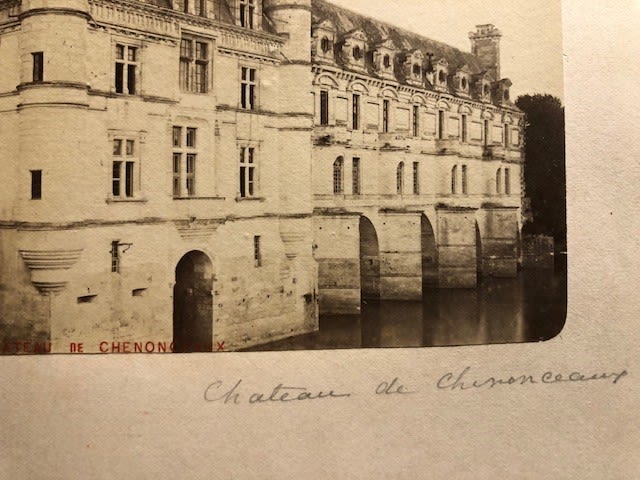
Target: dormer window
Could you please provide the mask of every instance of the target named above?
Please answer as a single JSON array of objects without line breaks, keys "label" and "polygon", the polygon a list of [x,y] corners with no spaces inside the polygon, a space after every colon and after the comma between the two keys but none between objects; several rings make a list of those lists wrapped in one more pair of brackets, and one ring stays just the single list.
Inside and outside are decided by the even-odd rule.
[{"label": "dormer window", "polygon": [[418,64],[414,64],[413,67],[412,71],[414,78],[419,78],[421,75],[421,66]]},{"label": "dormer window", "polygon": [[444,84],[446,81],[446,76],[443,70],[440,70],[438,74],[438,81],[440,84]]},{"label": "dormer window", "polygon": [[466,77],[463,77],[461,80],[461,88],[462,90],[466,90],[468,86],[467,80]]},{"label": "dormer window", "polygon": [[312,55],[314,60],[326,63],[334,63],[334,49],[336,30],[332,22],[326,20],[313,26],[312,35],[313,39],[312,44]]},{"label": "dormer window", "polygon": [[254,29],[254,20],[256,8],[256,0],[239,0],[240,4],[239,14],[239,18],[240,26],[251,29]]},{"label": "dormer window", "polygon": [[408,52],[404,63],[404,74],[408,83],[419,86],[423,86],[423,68],[424,54],[419,50],[413,50]]},{"label": "dormer window", "polygon": [[510,97],[510,94],[508,89],[505,89],[503,94],[503,98],[505,101],[509,101]]},{"label": "dormer window", "polygon": [[503,79],[498,82],[498,87],[496,91],[495,98],[497,102],[510,103],[510,87],[512,86],[512,82],[508,79]]},{"label": "dormer window", "polygon": [[484,83],[483,86],[483,91],[482,93],[485,97],[489,95],[490,93],[490,88],[488,83]]},{"label": "dormer window", "polygon": [[340,56],[342,61],[350,67],[355,69],[365,71],[365,56],[367,37],[363,30],[356,30],[345,34]]},{"label": "dormer window", "polygon": [[470,71],[469,66],[465,65],[458,69],[456,73],[454,82],[457,93],[467,97],[469,93],[469,81]]},{"label": "dormer window", "polygon": [[446,91],[448,87],[447,80],[448,82],[448,71],[449,65],[446,59],[442,58],[438,61],[437,61],[434,67],[435,71],[435,86],[436,90],[442,91]]},{"label": "dormer window", "polygon": [[394,68],[395,46],[391,40],[388,39],[377,44],[373,52],[373,61],[376,72],[382,77],[395,80]]},{"label": "dormer window", "polygon": [[332,48],[332,41],[326,36],[322,38],[321,43],[321,49],[324,54],[327,54]]}]

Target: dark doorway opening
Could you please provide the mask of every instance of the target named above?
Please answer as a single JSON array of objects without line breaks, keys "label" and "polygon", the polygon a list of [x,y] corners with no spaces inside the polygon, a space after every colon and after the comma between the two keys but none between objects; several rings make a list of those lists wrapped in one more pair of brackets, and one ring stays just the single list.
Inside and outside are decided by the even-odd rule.
[{"label": "dark doorway opening", "polygon": [[421,217],[421,241],[422,263],[422,271],[423,289],[428,288],[434,288],[438,286],[438,253],[435,235],[432,224],[424,213]]},{"label": "dark doorway opening", "polygon": [[213,297],[212,292],[213,282],[212,263],[207,255],[199,251],[193,251],[186,254],[176,266],[173,302],[173,330],[174,352],[179,353],[202,352],[211,352],[213,348]]},{"label": "dark doorway opening", "polygon": [[362,300],[376,300],[380,298],[380,257],[378,239],[375,228],[370,220],[364,216],[360,218],[360,226],[359,230],[360,236],[360,268],[361,296]]}]

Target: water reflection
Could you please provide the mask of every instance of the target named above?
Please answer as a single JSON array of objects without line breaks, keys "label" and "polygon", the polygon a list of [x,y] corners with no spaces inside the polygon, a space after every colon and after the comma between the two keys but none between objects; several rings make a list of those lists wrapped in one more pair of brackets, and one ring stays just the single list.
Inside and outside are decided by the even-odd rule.
[{"label": "water reflection", "polygon": [[564,325],[566,314],[566,274],[549,271],[524,271],[515,279],[482,279],[477,289],[469,290],[427,290],[421,302],[406,302],[384,301],[363,303],[362,314],[355,316],[325,316],[320,318],[320,332],[292,338],[251,349],[264,351],[283,350],[441,346],[528,342],[547,340],[558,334]]}]

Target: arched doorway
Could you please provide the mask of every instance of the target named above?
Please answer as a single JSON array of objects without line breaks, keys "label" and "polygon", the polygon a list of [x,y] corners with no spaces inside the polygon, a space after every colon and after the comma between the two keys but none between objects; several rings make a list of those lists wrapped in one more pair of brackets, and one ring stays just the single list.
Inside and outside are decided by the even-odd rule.
[{"label": "arched doorway", "polygon": [[359,229],[360,237],[360,268],[361,296],[362,300],[380,299],[380,257],[378,239],[375,228],[370,220],[363,216],[360,219],[360,225]]},{"label": "arched doorway", "polygon": [[174,352],[178,353],[199,352],[209,352],[213,350],[213,298],[212,294],[213,280],[212,264],[208,256],[200,251],[191,251],[182,257],[175,268],[175,281],[173,301],[173,330]]},{"label": "arched doorway", "polygon": [[423,288],[433,288],[438,286],[438,254],[435,235],[432,225],[427,216],[423,214],[421,217],[421,240],[422,262],[422,270]]}]

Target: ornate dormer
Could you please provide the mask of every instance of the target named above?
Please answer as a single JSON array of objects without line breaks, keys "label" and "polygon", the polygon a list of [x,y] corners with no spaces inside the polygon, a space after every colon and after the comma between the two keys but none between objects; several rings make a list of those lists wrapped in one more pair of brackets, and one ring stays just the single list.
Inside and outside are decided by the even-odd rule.
[{"label": "ornate dormer", "polygon": [[336,35],[337,31],[335,25],[330,20],[325,20],[312,26],[312,56],[314,61],[325,63],[335,63],[335,57],[334,48]]},{"label": "ornate dormer", "polygon": [[492,76],[487,72],[483,73],[475,76],[474,79],[473,93],[481,102],[486,103],[491,103],[491,92]]},{"label": "ornate dormer", "polygon": [[434,68],[434,76],[433,85],[435,90],[442,91],[447,91],[448,89],[447,80],[448,82],[449,66],[448,62],[445,58],[441,58],[435,63]]},{"label": "ornate dormer", "polygon": [[456,71],[456,73],[453,79],[454,87],[457,94],[463,96],[470,96],[470,70],[468,65],[464,65]]},{"label": "ornate dormer", "polygon": [[[234,0],[232,4],[234,4],[235,24],[242,27],[253,30],[260,30],[262,27],[262,0]],[[181,0],[187,2],[194,0]]]},{"label": "ornate dormer", "polygon": [[407,52],[403,68],[404,68],[404,72],[405,78],[409,84],[420,86],[424,85],[424,53],[418,49]]},{"label": "ornate dormer", "polygon": [[343,63],[347,66],[354,69],[365,71],[365,57],[367,46],[367,37],[363,30],[358,29],[349,32],[344,35],[341,50],[341,58]]},{"label": "ornate dormer", "polygon": [[513,105],[510,96],[510,87],[512,86],[512,82],[508,79],[503,79],[496,83],[495,94],[495,103],[500,104]]},{"label": "ornate dormer", "polygon": [[387,39],[377,44],[373,52],[373,63],[377,74],[384,78],[391,79],[395,79],[394,67],[396,52],[395,45],[392,40]]}]

